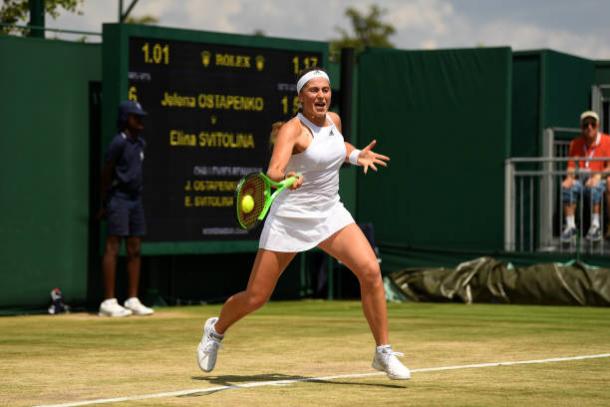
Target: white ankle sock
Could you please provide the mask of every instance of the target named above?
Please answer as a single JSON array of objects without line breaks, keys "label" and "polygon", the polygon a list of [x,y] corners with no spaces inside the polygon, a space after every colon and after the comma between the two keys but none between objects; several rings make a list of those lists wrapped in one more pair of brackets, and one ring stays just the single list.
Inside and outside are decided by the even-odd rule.
[{"label": "white ankle sock", "polygon": [[575,216],[573,215],[569,216],[566,216],[566,225],[571,228],[576,228],[575,220]]},{"label": "white ankle sock", "polygon": [[376,347],[376,352],[383,352],[384,349],[391,349],[391,345],[389,344],[383,344],[385,345],[380,345]]},{"label": "white ankle sock", "polygon": [[220,334],[215,330],[215,326],[212,326],[211,333],[212,336],[217,339],[222,340],[224,338],[224,334]]},{"label": "white ankle sock", "polygon": [[593,213],[591,219],[591,226],[595,226],[595,227],[599,228],[600,224],[600,214],[596,213]]}]

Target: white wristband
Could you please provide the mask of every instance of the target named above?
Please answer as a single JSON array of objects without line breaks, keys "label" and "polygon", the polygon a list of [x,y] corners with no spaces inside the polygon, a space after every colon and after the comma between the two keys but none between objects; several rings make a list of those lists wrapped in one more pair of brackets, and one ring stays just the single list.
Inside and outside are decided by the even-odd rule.
[{"label": "white wristband", "polygon": [[349,158],[349,162],[353,165],[359,165],[358,162],[358,158],[361,152],[361,150],[357,149],[355,149],[350,153]]}]

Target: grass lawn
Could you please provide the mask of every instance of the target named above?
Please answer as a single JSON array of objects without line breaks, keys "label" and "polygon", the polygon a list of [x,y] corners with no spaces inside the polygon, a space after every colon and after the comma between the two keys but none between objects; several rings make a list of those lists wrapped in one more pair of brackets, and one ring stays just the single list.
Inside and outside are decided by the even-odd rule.
[{"label": "grass lawn", "polygon": [[[6,317],[0,318],[0,405],[16,406],[54,404],[244,384],[252,382],[375,372],[370,367],[374,345],[358,301],[301,301],[272,303],[232,327],[223,343],[216,370],[208,375],[198,369],[195,352],[204,319],[217,314],[219,306],[159,308],[153,317],[110,319],[88,314]],[[278,406],[441,405],[464,406],[517,405],[610,405],[610,357],[562,362],[421,372],[415,372],[411,381],[392,381],[380,375],[223,390],[114,403],[123,406],[180,406],[184,405],[253,406]],[[395,349],[405,353],[404,361],[411,369],[610,353],[610,308],[406,303],[389,305],[391,341]]]}]

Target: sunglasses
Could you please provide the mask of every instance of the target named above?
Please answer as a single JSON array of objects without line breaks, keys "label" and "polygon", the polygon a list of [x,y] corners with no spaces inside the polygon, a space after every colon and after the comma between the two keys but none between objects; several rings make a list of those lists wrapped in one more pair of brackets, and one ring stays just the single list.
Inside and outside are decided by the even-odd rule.
[{"label": "sunglasses", "polygon": [[590,126],[594,128],[598,127],[597,126],[597,121],[593,119],[589,119],[589,120],[586,119],[582,122],[581,127],[585,129],[589,127]]}]

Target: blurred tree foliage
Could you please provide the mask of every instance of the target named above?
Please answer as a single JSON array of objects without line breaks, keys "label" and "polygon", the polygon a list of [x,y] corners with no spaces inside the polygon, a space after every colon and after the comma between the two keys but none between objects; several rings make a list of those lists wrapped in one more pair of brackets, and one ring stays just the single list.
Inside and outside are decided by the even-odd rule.
[{"label": "blurred tree foliage", "polygon": [[[29,0],[3,0],[0,9],[0,22],[6,24],[26,24],[29,19]],[[58,17],[62,9],[66,11],[82,15],[82,11],[78,7],[82,5],[84,0],[45,0],[45,13],[54,19]],[[0,27],[0,33],[5,34],[18,33],[27,34],[27,30],[8,27]]]},{"label": "blurred tree foliage", "polygon": [[362,13],[354,7],[348,7],[345,12],[345,16],[349,19],[351,26],[351,32],[340,27],[335,28],[342,38],[330,40],[330,53],[332,59],[337,60],[340,54],[342,48],[350,47],[355,49],[356,53],[360,53],[367,47],[374,47],[393,48],[394,46],[388,38],[395,33],[395,28],[390,24],[382,21],[382,18],[387,11],[374,4],[369,7],[368,14]]},{"label": "blurred tree foliage", "polygon": [[157,24],[159,22],[159,18],[156,17],[151,15],[146,15],[142,16],[138,16],[140,17],[133,16],[129,16],[125,21],[125,23],[132,24],[153,25]]}]

